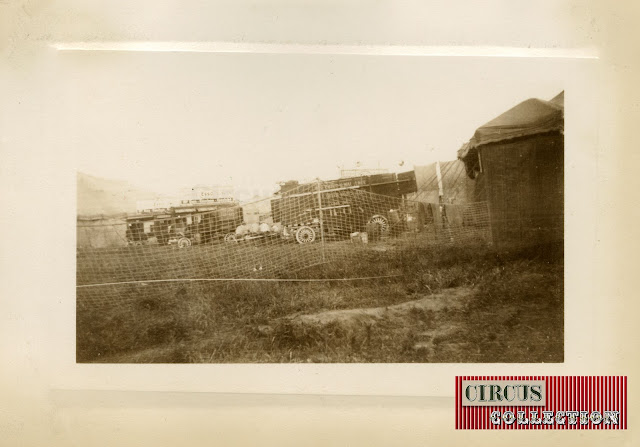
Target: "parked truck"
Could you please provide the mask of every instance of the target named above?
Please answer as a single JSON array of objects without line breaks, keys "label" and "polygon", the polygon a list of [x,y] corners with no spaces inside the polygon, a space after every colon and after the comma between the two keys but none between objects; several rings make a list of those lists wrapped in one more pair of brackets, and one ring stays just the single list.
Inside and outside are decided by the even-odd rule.
[{"label": "parked truck", "polygon": [[297,242],[301,244],[311,243],[322,237],[333,239],[343,239],[356,232],[366,232],[375,237],[406,230],[408,222],[418,222],[425,212],[418,206],[409,205],[402,200],[404,195],[417,191],[414,171],[397,174],[382,174],[311,183],[301,185],[296,182],[288,182],[283,184],[277,197],[271,200],[271,205],[273,221],[281,224],[284,237],[292,237]]},{"label": "parked truck", "polygon": [[150,210],[127,217],[127,226],[126,237],[130,245],[156,244],[163,245],[177,244],[181,249],[196,244],[207,243],[229,237],[243,221],[243,214],[242,209],[237,202],[224,202],[215,204],[175,206],[170,208]]}]

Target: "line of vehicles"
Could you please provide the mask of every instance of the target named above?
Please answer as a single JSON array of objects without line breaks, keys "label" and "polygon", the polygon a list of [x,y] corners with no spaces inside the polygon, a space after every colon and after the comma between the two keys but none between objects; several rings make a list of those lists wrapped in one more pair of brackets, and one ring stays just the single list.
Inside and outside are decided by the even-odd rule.
[{"label": "line of vehicles", "polygon": [[145,245],[149,244],[168,245],[177,244],[181,249],[195,244],[209,243],[234,232],[243,220],[243,212],[237,201],[211,204],[180,206],[151,210],[127,217],[127,226],[126,235],[129,245]]},{"label": "line of vehicles", "polygon": [[330,240],[348,239],[354,232],[368,232],[371,238],[409,230],[418,230],[424,222],[426,209],[420,203],[403,201],[402,196],[416,191],[415,172],[411,171],[403,174],[380,174],[299,185],[296,181],[282,184],[279,192],[269,202],[269,212],[262,215],[258,222],[246,223],[244,207],[234,200],[207,199],[164,208],[147,210],[128,217],[126,235],[129,245],[176,245],[180,248],[215,242],[236,243],[260,239],[309,244],[321,239]]}]

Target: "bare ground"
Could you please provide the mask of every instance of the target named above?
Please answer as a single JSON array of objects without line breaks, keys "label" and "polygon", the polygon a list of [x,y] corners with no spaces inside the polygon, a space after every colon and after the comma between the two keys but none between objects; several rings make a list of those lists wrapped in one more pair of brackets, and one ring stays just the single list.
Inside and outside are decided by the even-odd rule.
[{"label": "bare ground", "polygon": [[383,319],[394,320],[406,319],[412,311],[440,311],[446,308],[451,309],[460,309],[474,294],[472,289],[468,287],[451,288],[443,292],[427,296],[420,299],[408,301],[400,304],[382,307],[337,310],[293,316],[288,318],[292,322],[305,325],[318,325],[323,326],[330,323],[351,324],[361,324],[372,323]]}]

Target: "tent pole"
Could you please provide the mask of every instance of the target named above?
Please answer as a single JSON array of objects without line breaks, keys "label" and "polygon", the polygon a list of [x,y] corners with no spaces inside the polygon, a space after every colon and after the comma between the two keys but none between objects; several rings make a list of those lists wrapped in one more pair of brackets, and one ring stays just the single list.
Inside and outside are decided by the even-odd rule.
[{"label": "tent pole", "polygon": [[322,200],[321,198],[322,190],[319,178],[317,181],[317,190],[318,200],[319,216],[320,232],[321,240],[322,262],[326,262],[325,249],[324,226],[323,217]]},{"label": "tent pole", "polygon": [[441,197],[441,201],[442,203],[443,195],[443,187],[441,170],[439,161],[437,161],[436,164],[436,171],[438,184],[439,194],[440,199]]}]

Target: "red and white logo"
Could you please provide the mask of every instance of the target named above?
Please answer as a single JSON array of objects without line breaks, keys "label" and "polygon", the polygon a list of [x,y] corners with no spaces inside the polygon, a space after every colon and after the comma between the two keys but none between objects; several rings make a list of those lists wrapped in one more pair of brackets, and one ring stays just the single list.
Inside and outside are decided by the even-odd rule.
[{"label": "red and white logo", "polygon": [[456,429],[535,429],[539,430],[560,429],[570,430],[597,429],[627,429],[627,376],[456,376]]}]

